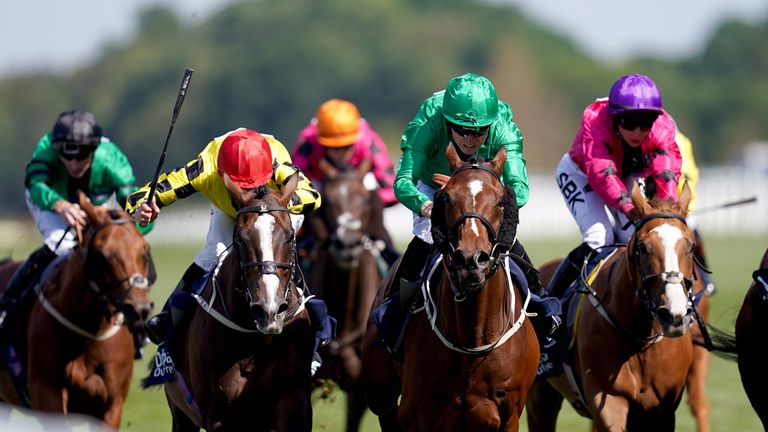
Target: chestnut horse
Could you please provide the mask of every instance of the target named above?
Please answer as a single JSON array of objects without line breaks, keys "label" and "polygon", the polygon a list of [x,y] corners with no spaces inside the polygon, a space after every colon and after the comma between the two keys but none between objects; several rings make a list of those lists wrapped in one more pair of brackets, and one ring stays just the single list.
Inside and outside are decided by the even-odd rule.
[{"label": "chestnut horse", "polygon": [[311,431],[312,422],[310,365],[314,351],[315,337],[305,305],[308,299],[295,284],[295,234],[290,220],[288,207],[297,185],[298,176],[294,176],[279,193],[265,186],[242,191],[226,174],[222,177],[237,210],[233,246],[207,282],[202,292],[196,299],[201,307],[192,310],[186,323],[180,323],[169,343],[177,378],[164,385],[176,432],[204,429],[211,431]]},{"label": "chestnut horse", "polygon": [[[535,332],[525,313],[527,301],[510,277],[507,256],[500,252],[514,241],[517,219],[517,209],[513,190],[503,185],[499,177],[507,157],[503,147],[490,162],[462,162],[450,144],[446,152],[452,175],[443,189],[435,194],[432,218],[435,246],[442,252],[441,263],[431,268],[443,270],[430,284],[431,273],[421,290],[426,302],[422,311],[412,316],[406,336],[402,362],[396,361],[382,348],[377,346],[378,330],[370,318],[363,346],[363,368],[371,410],[378,415],[382,430],[435,431],[517,431],[529,388],[535,377],[540,353]],[[373,306],[383,302],[384,288],[394,278],[391,270]]]},{"label": "chestnut horse", "polygon": [[[69,255],[53,263],[35,289],[37,297],[28,299],[14,323],[19,329],[12,340],[21,358],[26,360],[26,389],[28,400],[15,390],[8,369],[0,371],[0,399],[14,404],[29,403],[31,408],[45,412],[84,413],[100,419],[113,428],[120,427],[122,409],[131,381],[134,359],[134,339],[128,328],[141,327],[151,312],[152,306],[148,293],[150,281],[154,279],[154,270],[147,242],[136,228],[131,217],[124,212],[91,205],[86,196],[80,193],[80,205],[87,215],[89,223],[80,236],[80,246]],[[0,267],[0,283],[5,288],[18,262]]]},{"label": "chestnut horse", "polygon": [[346,430],[352,432],[357,431],[362,417],[367,407],[361,374],[361,344],[369,311],[382,279],[379,266],[382,261],[379,250],[369,235],[372,218],[382,219],[382,205],[377,192],[367,190],[363,183],[363,177],[370,168],[370,164],[363,164],[356,170],[339,171],[323,160],[320,165],[325,177],[322,187],[323,205],[319,211],[310,215],[308,222],[311,226],[315,239],[309,283],[326,302],[330,315],[337,318],[337,338],[328,343],[321,352],[324,360],[322,367],[315,376],[315,380],[334,379],[347,394],[347,407]]},{"label": "chestnut horse", "polygon": [[[689,302],[694,268],[692,250],[695,239],[684,221],[690,197],[690,189],[685,185],[677,203],[654,199],[646,201],[636,184],[632,191],[636,230],[625,247],[608,259],[585,294],[590,300],[582,302],[574,330],[573,345],[568,354],[571,359],[569,370],[577,391],[564,373],[536,383],[529,394],[527,410],[530,431],[551,431],[555,429],[557,415],[564,397],[583,415],[592,418],[596,431],[649,430],[672,431],[675,427],[675,411],[680,401],[693,361],[693,341],[688,327],[693,323],[693,311]],[[548,275],[556,263],[548,263]]]},{"label": "chestnut horse", "polygon": [[735,332],[735,338],[738,366],[743,386],[752,406],[757,413],[765,429],[768,430],[768,398],[765,393],[768,388],[768,371],[765,366],[768,361],[768,352],[763,344],[768,326],[768,250],[766,250],[758,270],[753,275],[754,280],[746,295],[736,321]]}]

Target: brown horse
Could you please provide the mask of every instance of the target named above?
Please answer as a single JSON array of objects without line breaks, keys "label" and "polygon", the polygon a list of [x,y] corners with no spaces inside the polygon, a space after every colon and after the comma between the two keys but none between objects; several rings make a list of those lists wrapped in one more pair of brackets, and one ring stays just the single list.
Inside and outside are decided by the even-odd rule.
[{"label": "brown horse", "polygon": [[334,379],[347,394],[347,408],[346,431],[356,432],[367,407],[361,374],[361,344],[369,311],[382,279],[378,266],[382,260],[369,230],[373,218],[382,219],[382,206],[377,192],[367,190],[363,183],[363,176],[370,168],[370,164],[363,164],[355,171],[340,171],[327,164],[320,163],[325,179],[322,187],[323,207],[308,220],[316,239],[309,279],[309,286],[314,287],[327,304],[330,315],[337,318],[337,337],[322,349],[324,360],[323,366],[315,376],[315,380]]},{"label": "brown horse", "polygon": [[[686,184],[677,204],[670,201],[646,200],[636,185],[632,191],[636,229],[627,246],[608,259],[592,283],[579,310],[569,355],[572,359],[570,370],[578,389],[578,393],[564,374],[536,383],[529,394],[527,410],[530,431],[554,431],[557,416],[564,396],[582,415],[593,418],[596,431],[636,430],[675,430],[675,409],[679,404],[693,361],[693,344],[691,334],[687,329],[692,323],[692,311],[689,301],[689,291],[693,282],[693,237],[684,220],[690,197],[690,190]],[[548,263],[544,274],[551,275],[554,263]]]},{"label": "brown horse", "polygon": [[[125,212],[91,205],[86,196],[80,193],[80,206],[87,214],[89,223],[80,237],[80,246],[67,257],[52,264],[52,268],[36,288],[37,297],[26,303],[16,324],[26,336],[13,338],[21,357],[26,359],[28,401],[23,400],[12,383],[8,369],[1,371],[0,397],[5,401],[17,404],[28,402],[33,409],[50,412],[83,413],[99,418],[111,427],[119,428],[123,405],[130,386],[134,357],[134,341],[128,327],[141,327],[153,308],[147,291],[154,272],[148,244]],[[5,287],[16,264],[7,264],[0,269],[0,283]]]},{"label": "brown horse", "polygon": [[766,366],[768,355],[764,345],[765,335],[768,330],[768,251],[767,249],[760,263],[759,269],[754,275],[755,279],[748,290],[736,321],[735,332],[735,338],[738,366],[743,386],[754,409],[757,413],[765,429],[768,430],[768,398],[765,393],[768,388],[768,373]]},{"label": "brown horse", "polygon": [[170,342],[169,351],[174,361],[177,379],[164,385],[173,418],[173,431],[196,431],[202,428],[211,431],[311,431],[312,423],[310,363],[313,355],[315,338],[304,303],[308,300],[295,284],[295,236],[287,208],[297,185],[298,176],[294,176],[279,193],[264,186],[250,190],[242,190],[224,174],[224,182],[237,209],[233,246],[206,284],[201,295],[196,298],[201,307],[191,311],[189,321],[180,324]]},{"label": "brown horse", "polygon": [[[434,431],[517,431],[529,388],[535,377],[540,352],[534,329],[525,314],[524,298],[512,282],[502,249],[513,241],[517,222],[517,209],[512,189],[504,187],[499,177],[507,157],[502,148],[491,162],[462,162],[452,146],[448,146],[446,153],[453,174],[442,190],[435,194],[432,216],[434,244],[442,253],[442,263],[432,269],[442,269],[441,275],[423,287],[424,310],[413,315],[406,336],[402,362],[396,361],[382,348],[377,347],[378,330],[370,318],[363,347],[363,368],[371,410],[378,415],[382,430]],[[382,303],[383,289],[376,298],[375,306]],[[391,282],[394,272],[390,271],[386,284]],[[508,216],[514,220],[502,223]]]}]

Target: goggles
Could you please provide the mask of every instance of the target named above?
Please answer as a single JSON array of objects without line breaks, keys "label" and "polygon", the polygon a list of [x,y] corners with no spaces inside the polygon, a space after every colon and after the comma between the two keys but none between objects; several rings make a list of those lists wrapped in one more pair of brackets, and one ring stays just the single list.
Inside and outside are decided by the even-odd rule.
[{"label": "goggles", "polygon": [[457,134],[463,137],[472,136],[478,137],[487,134],[491,125],[480,127],[470,127],[458,125],[453,123],[449,123],[452,130]]},{"label": "goggles", "polygon": [[623,114],[618,117],[618,123],[620,127],[628,131],[633,131],[639,127],[644,130],[651,129],[654,123],[659,116],[659,113],[655,112],[631,112]]},{"label": "goggles", "polygon": [[94,151],[95,147],[91,145],[82,144],[75,142],[53,142],[53,147],[63,159],[70,160],[76,160],[81,161],[87,159]]}]

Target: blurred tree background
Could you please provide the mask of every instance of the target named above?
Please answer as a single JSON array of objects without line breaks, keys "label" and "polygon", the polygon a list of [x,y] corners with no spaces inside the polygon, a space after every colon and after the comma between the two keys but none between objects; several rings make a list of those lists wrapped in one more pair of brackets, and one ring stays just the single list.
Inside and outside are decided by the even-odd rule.
[{"label": "blurred tree background", "polygon": [[4,180],[0,186],[0,200],[5,213],[23,213],[23,172],[39,136],[49,131],[58,113],[75,107],[93,112],[105,131],[131,158],[140,184],[151,179],[169,126],[173,105],[184,67],[195,69],[189,93],[174,132],[166,162],[168,170],[193,158],[211,138],[241,125],[274,135],[290,148],[298,132],[326,98],[341,97],[354,101],[371,124],[382,133],[397,160],[400,134],[424,98],[443,88],[451,77],[471,71],[491,78],[501,99],[509,102],[524,134],[529,167],[552,171],[563,152],[568,148],[580,120],[581,110],[596,97],[606,96],[611,83],[622,74],[633,72],[650,74],[661,88],[666,107],[694,142],[699,163],[720,163],[735,158],[746,143],[768,137],[768,52],[760,47],[768,37],[768,18],[757,24],[724,22],[700,54],[676,62],[640,57],[619,65],[605,65],[584,54],[572,42],[527,19],[513,6],[498,6],[470,0],[324,0],[263,0],[231,4],[200,24],[186,25],[169,9],[158,7],[143,11],[137,36],[125,44],[105,47],[97,58],[65,76],[42,73],[8,76],[0,82],[0,169]]}]

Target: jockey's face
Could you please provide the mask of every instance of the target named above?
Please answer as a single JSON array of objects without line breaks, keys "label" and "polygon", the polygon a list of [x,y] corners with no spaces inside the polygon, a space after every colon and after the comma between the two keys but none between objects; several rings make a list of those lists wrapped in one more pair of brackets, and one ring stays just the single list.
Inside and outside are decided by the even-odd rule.
[{"label": "jockey's face", "polygon": [[340,147],[330,147],[326,148],[326,154],[328,158],[335,166],[339,166],[343,165],[347,163],[352,154],[353,145],[348,146]]},{"label": "jockey's face", "polygon": [[619,125],[619,132],[624,140],[628,143],[627,144],[634,148],[639,147],[649,134],[651,129],[649,129],[638,127],[632,130],[628,130]]},{"label": "jockey's face", "polygon": [[93,159],[93,152],[84,159],[80,160],[76,159],[68,159],[61,156],[60,155],[60,159],[66,168],[69,174],[73,178],[78,179],[82,177],[88,170],[91,166]]},{"label": "jockey's face", "polygon": [[453,142],[457,145],[460,151],[466,155],[471,155],[475,153],[486,140],[488,136],[488,127],[480,134],[469,133],[463,134],[457,131],[453,128],[450,129]]}]

